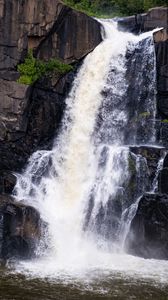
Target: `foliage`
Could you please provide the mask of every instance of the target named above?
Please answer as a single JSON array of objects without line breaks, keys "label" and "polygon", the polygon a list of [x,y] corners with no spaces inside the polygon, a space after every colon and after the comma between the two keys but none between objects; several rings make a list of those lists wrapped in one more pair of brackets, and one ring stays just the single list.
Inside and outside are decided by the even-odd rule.
[{"label": "foliage", "polygon": [[144,118],[145,118],[150,116],[150,112],[146,112],[148,111],[144,112],[143,112],[139,114],[139,117]]},{"label": "foliage", "polygon": [[44,75],[50,72],[54,71],[59,74],[64,74],[72,70],[72,66],[67,64],[65,64],[56,59],[51,59],[47,62],[34,58],[32,49],[31,51],[30,49],[29,51],[26,58],[24,63],[20,64],[17,68],[20,74],[20,78],[18,80],[19,83],[25,84],[29,85],[33,83]]},{"label": "foliage", "polygon": [[109,16],[120,15],[127,15],[132,14],[141,13],[149,9],[150,8],[157,6],[167,5],[167,0],[64,0],[65,3],[77,9],[85,12],[90,15],[95,15],[93,16],[101,17],[105,15]]}]

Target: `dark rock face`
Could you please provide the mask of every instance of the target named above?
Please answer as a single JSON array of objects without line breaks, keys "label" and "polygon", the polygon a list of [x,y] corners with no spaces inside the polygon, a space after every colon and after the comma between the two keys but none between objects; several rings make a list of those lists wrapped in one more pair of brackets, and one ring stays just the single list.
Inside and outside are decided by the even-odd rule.
[{"label": "dark rock face", "polygon": [[16,183],[16,177],[12,172],[8,171],[1,171],[0,169],[0,194],[5,194],[3,193],[10,194],[11,194]]},{"label": "dark rock face", "polygon": [[95,48],[101,41],[100,28],[101,25],[95,20],[87,16],[68,7],[58,0],[44,0],[40,1],[34,0],[7,0],[9,1],[2,0],[0,8],[0,25],[1,29],[0,34],[0,39],[1,43],[0,50],[0,55],[1,59],[0,64],[0,69],[3,74],[6,69],[14,70],[19,61],[23,59],[28,48],[37,49],[41,58],[45,58],[58,57],[64,60],[71,62],[82,57]]},{"label": "dark rock face", "polygon": [[159,176],[158,181],[159,192],[164,194],[168,194],[168,168],[163,168],[160,172]]},{"label": "dark rock face", "polygon": [[130,231],[127,238],[127,248],[128,252],[134,255],[141,256],[145,258],[168,259],[168,234],[167,236],[168,228],[168,195],[150,194],[145,194],[141,199],[139,203],[138,209],[136,215],[132,221]]},{"label": "dark rock face", "polygon": [[129,148],[131,149],[130,150],[137,155],[140,155],[146,159],[148,168],[149,170],[149,178],[151,183],[153,182],[156,172],[158,163],[160,158],[163,157],[164,154],[166,150],[164,147],[160,147],[144,146],[133,146]]},{"label": "dark rock face", "polygon": [[6,1],[2,0],[0,4],[0,58],[0,143],[0,170],[13,170],[18,171],[25,163],[32,152],[42,147],[51,147],[51,141],[58,130],[62,117],[65,106],[64,100],[68,93],[74,77],[73,72],[62,78],[57,76],[50,78],[45,78],[35,86],[31,87],[17,83],[18,75],[16,70],[17,64],[23,61],[28,49],[32,48],[37,56],[43,59],[58,58],[65,62],[71,63],[80,60],[97,46],[101,41],[101,25],[95,20],[87,16],[68,7],[58,0],[45,0],[41,1],[31,0],[12,0]]},{"label": "dark rock face", "polygon": [[0,258],[7,259],[13,257],[27,258],[35,255],[35,250],[39,240],[40,240],[41,234],[42,222],[39,214],[36,209],[30,206],[27,206],[23,204],[14,202],[13,198],[9,196],[1,195],[0,198]]},{"label": "dark rock face", "polygon": [[10,122],[10,116],[14,120],[14,111],[12,114],[12,102],[11,104],[9,116],[9,127],[4,129],[4,139],[1,140],[0,149],[0,154],[1,158],[0,163],[0,170],[6,170],[19,171],[24,165],[31,154],[38,149],[42,148],[45,149],[51,149],[53,137],[58,133],[65,107],[65,99],[69,91],[76,72],[75,70],[60,78],[44,78],[40,81],[32,88],[28,87],[29,93],[29,99],[23,101],[23,105],[27,101],[27,106],[23,108],[21,112],[19,112],[15,119],[18,126],[14,126],[14,122]]},{"label": "dark rock face", "polygon": [[157,8],[150,9],[147,13],[143,14],[136,14],[138,15],[122,18],[120,18],[118,24],[120,29],[127,30],[138,33],[139,32],[149,31],[154,29],[158,27],[159,28],[167,28],[168,24],[168,8],[166,7],[155,7]]},{"label": "dark rock face", "polygon": [[164,29],[154,34],[154,38],[156,51],[156,56],[157,78],[157,101],[158,111],[159,137],[160,141],[163,145],[167,147],[168,145],[168,92],[168,41],[168,34],[166,29]]},{"label": "dark rock face", "polygon": [[159,172],[158,181],[158,192],[162,194],[168,194],[168,154],[167,154],[164,159],[163,166],[162,170]]}]

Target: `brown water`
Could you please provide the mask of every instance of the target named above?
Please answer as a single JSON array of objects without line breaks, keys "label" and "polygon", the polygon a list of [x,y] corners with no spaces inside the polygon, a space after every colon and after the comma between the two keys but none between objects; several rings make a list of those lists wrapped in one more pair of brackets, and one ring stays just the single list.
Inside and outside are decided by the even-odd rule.
[{"label": "brown water", "polygon": [[17,273],[13,270],[0,267],[0,299],[5,300],[50,300],[75,300],[82,299],[80,300],[115,299],[136,299],[141,300],[145,299],[168,300],[168,284],[161,285],[154,281],[142,279],[136,279],[132,277],[128,277],[124,274],[120,273],[113,273],[106,275],[97,270],[91,281],[89,278],[90,274],[83,280],[66,276],[65,280],[58,276],[57,279],[42,278],[44,279],[36,278],[26,275]]}]

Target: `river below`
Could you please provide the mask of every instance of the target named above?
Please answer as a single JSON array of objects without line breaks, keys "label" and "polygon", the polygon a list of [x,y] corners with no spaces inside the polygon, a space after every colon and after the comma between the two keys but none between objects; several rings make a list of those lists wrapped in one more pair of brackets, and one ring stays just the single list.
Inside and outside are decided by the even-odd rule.
[{"label": "river below", "polygon": [[78,268],[70,266],[66,270],[54,265],[55,262],[46,260],[18,262],[9,263],[7,267],[0,266],[0,299],[5,300],[71,300],[76,300],[81,299],[85,300],[110,299],[136,299],[141,300],[145,299],[168,300],[168,286],[167,275],[168,265],[167,261],[147,260],[125,255],[124,258],[122,255],[118,268],[116,268],[119,256],[113,257],[113,261],[110,266],[104,265],[104,268],[100,267],[96,268],[92,266],[84,268]]}]

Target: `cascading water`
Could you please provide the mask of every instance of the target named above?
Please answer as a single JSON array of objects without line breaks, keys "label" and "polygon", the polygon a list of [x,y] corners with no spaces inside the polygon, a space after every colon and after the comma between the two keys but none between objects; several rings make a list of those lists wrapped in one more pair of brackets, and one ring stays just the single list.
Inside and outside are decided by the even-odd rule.
[{"label": "cascading water", "polygon": [[[66,100],[67,106],[60,135],[55,141],[53,151],[39,151],[33,154],[24,173],[18,178],[14,193],[17,199],[23,199],[38,209],[42,217],[48,224],[48,256],[55,257],[56,266],[62,268],[67,266],[71,268],[74,264],[82,266],[94,265],[97,257],[100,263],[100,253],[106,246],[107,241],[110,250],[123,246],[131,219],[135,213],[128,209],[133,203],[136,208],[137,200],[146,188],[146,181],[147,167],[145,159],[132,153],[129,148],[130,144],[155,143],[154,121],[155,115],[155,58],[152,32],[136,36],[132,34],[118,31],[115,22],[102,22],[104,40],[94,51],[87,56],[74,82],[71,92]],[[130,189],[130,181],[133,176],[135,180],[133,183],[134,187]],[[134,69],[134,74],[131,79],[130,74]],[[152,126],[147,126],[150,119]],[[109,265],[111,255],[107,260]]]}]

